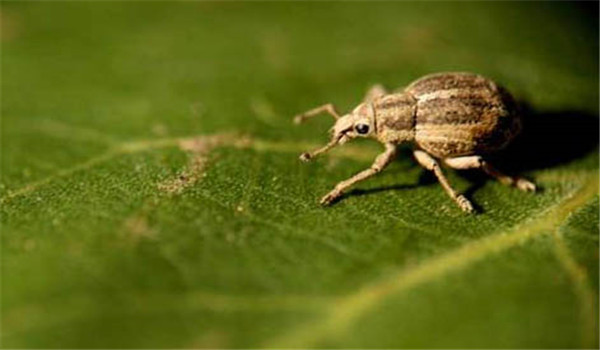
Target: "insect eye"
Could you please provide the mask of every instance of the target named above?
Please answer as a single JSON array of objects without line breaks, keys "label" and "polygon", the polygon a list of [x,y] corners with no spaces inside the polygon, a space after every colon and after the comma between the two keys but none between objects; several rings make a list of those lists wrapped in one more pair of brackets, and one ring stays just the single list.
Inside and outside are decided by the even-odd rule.
[{"label": "insect eye", "polygon": [[366,124],[357,124],[355,127],[356,132],[359,134],[367,134],[369,131],[369,126]]}]

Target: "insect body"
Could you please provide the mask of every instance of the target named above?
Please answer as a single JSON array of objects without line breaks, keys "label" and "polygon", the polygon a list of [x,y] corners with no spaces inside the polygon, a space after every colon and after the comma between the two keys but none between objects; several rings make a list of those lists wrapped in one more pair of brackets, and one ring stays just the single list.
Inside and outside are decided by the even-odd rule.
[{"label": "insect body", "polygon": [[464,211],[473,212],[473,207],[469,201],[453,189],[441,170],[438,160],[451,168],[460,169],[478,168],[505,184],[514,186],[523,191],[535,191],[535,185],[525,179],[502,174],[484,159],[485,155],[504,148],[521,130],[521,120],[510,94],[485,77],[469,73],[439,73],[426,76],[412,83],[402,91],[388,94],[383,87],[377,85],[370,89],[364,101],[348,114],[340,116],[332,104],[323,105],[295,117],[296,123],[324,112],[328,113],[336,119],[332,132],[332,139],[327,145],[310,153],[304,153],[299,157],[306,162],[319,154],[356,137],[371,137],[385,145],[385,151],[377,157],[371,167],[340,183],[329,193],[321,199],[321,204],[328,205],[338,198],[352,185],[368,178],[384,169],[393,159],[396,154],[396,145],[411,141],[415,146],[413,153],[418,163],[435,174],[445,191]]}]

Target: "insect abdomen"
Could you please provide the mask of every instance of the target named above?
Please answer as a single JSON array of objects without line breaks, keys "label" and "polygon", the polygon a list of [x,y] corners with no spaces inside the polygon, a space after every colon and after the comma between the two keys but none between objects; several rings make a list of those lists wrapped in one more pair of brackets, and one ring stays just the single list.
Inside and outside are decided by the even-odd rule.
[{"label": "insect abdomen", "polygon": [[441,73],[427,76],[416,81],[405,89],[417,99],[417,106],[415,132],[415,143],[429,153],[441,158],[465,155],[487,153],[500,149],[510,142],[519,131],[521,124],[510,95],[498,87],[494,82],[481,76],[468,73]]}]

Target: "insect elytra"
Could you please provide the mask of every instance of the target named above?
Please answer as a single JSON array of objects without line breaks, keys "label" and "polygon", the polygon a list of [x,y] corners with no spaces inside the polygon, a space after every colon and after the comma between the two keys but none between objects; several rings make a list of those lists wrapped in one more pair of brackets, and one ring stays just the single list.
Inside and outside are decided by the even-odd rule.
[{"label": "insect elytra", "polygon": [[331,139],[327,145],[310,153],[303,153],[300,158],[306,161],[356,137],[367,137],[375,139],[385,145],[385,151],[377,157],[371,167],[340,183],[320,201],[325,205],[330,204],[341,196],[349,187],[382,171],[395,158],[397,145],[407,142],[414,144],[413,155],[418,163],[435,174],[445,191],[464,211],[473,212],[473,206],[464,196],[459,194],[452,188],[441,169],[440,163],[455,169],[478,168],[505,184],[514,186],[524,191],[535,191],[535,185],[524,178],[505,175],[498,171],[485,159],[486,155],[504,148],[521,131],[521,119],[511,94],[487,78],[473,73],[436,73],[418,79],[399,92],[388,93],[380,84],[371,88],[362,102],[348,114],[340,116],[333,104],[326,104],[294,117],[296,123],[325,112],[336,118]]}]

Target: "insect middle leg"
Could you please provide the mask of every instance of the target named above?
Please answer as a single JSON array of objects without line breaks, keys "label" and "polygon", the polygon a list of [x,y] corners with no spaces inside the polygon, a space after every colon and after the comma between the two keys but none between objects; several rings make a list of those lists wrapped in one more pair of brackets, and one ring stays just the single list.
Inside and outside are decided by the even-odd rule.
[{"label": "insect middle leg", "polygon": [[499,171],[488,162],[484,160],[481,156],[465,156],[463,157],[457,157],[444,159],[444,163],[453,168],[461,170],[464,169],[473,169],[477,168],[482,170],[503,184],[511,186],[514,186],[520,190],[534,192],[536,188],[535,184],[521,177],[515,176],[509,176],[504,174]]},{"label": "insect middle leg", "polygon": [[377,156],[370,168],[364,170],[350,178],[337,184],[334,189],[322,198],[320,202],[323,205],[328,205],[341,196],[344,192],[346,190],[356,183],[364,180],[382,171],[394,158],[396,154],[396,146],[392,144],[386,144],[386,149],[384,152]]},{"label": "insect middle leg", "polygon": [[425,152],[420,150],[415,150],[413,153],[415,158],[419,164],[428,170],[433,171],[441,185],[447,193],[458,205],[463,211],[468,212],[473,212],[474,210],[472,204],[462,195],[458,194],[451,186],[442,171],[437,161],[431,156]]}]

